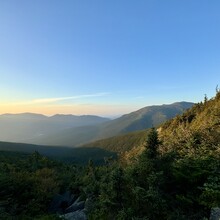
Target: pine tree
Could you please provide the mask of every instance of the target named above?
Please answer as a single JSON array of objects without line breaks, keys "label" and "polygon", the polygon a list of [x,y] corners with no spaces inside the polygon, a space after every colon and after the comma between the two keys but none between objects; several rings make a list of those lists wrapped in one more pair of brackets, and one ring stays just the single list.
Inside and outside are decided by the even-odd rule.
[{"label": "pine tree", "polygon": [[158,137],[158,133],[154,127],[150,129],[150,131],[147,138],[146,145],[147,156],[149,159],[153,159],[157,157],[158,153],[158,147],[160,143]]}]

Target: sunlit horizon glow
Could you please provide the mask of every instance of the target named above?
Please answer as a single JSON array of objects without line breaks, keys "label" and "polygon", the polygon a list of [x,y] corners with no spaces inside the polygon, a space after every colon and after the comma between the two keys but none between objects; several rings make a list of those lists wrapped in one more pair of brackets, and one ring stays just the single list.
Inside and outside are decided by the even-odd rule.
[{"label": "sunlit horizon glow", "polygon": [[6,113],[12,114],[27,113],[31,113],[42,114],[48,116],[52,116],[58,114],[62,114],[83,115],[96,115],[104,117],[115,117],[120,116],[124,114],[130,113],[132,111],[139,110],[135,108],[135,107],[123,105],[119,106],[109,105],[110,106],[104,105],[84,105],[83,107],[79,105],[54,105],[46,106],[48,105],[40,106],[25,106],[11,105],[11,109],[7,106],[5,106],[5,108],[1,106],[1,109],[0,114],[8,114]]},{"label": "sunlit horizon glow", "polygon": [[[89,94],[84,95],[80,95],[68,97],[44,98],[15,102],[10,102],[0,103],[0,114],[8,114],[31,113],[42,114],[48,116],[59,114],[85,115],[97,115],[105,117],[117,117],[140,109],[141,108],[152,105],[171,104],[174,102],[178,102],[179,100],[167,102],[165,101],[152,100],[148,104],[145,100],[145,106],[142,101],[147,99],[143,96],[130,97],[129,100],[125,100],[124,102],[116,101],[114,101],[118,99],[110,97],[115,95],[105,92],[101,93]],[[113,101],[109,103],[105,100],[115,100]],[[97,97],[101,99],[98,103]],[[70,100],[74,101],[71,104]]]},{"label": "sunlit horizon glow", "polygon": [[[62,98],[39,99],[23,102],[13,103],[4,103],[0,104],[0,114],[10,114],[31,113],[42,114],[48,116],[52,116],[58,114],[86,115],[95,115],[112,118],[118,117],[122,115],[127,114],[140,109],[147,106],[154,105],[168,104],[172,104],[173,102],[168,103],[162,102],[164,103],[155,103],[151,102],[150,104],[144,106],[141,102],[139,104],[135,103],[135,104],[129,103],[131,104],[125,103],[108,104],[100,103],[94,103],[62,104],[58,102],[60,101],[70,99],[72,97],[64,97]],[[136,97],[134,99],[142,99],[145,97]],[[83,97],[88,97],[87,95]]]},{"label": "sunlit horizon glow", "polygon": [[210,98],[215,95],[215,89],[220,82],[220,13],[219,15],[220,1],[216,0],[210,2],[203,0],[169,1],[122,0],[118,1],[78,0],[74,1],[44,0],[33,1],[23,0],[0,1],[0,114],[31,112],[47,115],[62,114],[86,115],[90,114],[111,117],[125,114],[146,106],[154,105],[169,104],[180,101],[199,102],[203,100],[205,94]]}]

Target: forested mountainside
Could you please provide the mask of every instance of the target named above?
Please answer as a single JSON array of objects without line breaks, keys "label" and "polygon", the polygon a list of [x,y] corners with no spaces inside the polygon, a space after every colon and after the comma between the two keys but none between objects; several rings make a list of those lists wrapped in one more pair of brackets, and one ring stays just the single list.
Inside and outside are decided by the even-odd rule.
[{"label": "forested mountainside", "polygon": [[148,106],[131,113],[122,116],[118,118],[98,125],[92,126],[84,126],[75,128],[67,129],[48,135],[43,135],[33,139],[29,140],[29,143],[44,145],[61,146],[69,146],[74,147],[89,143],[94,141],[119,135],[125,134],[131,132],[145,129],[150,128],[153,126],[157,126],[169,119],[173,118],[177,115],[183,113],[187,109],[191,107],[195,103],[185,102],[179,102],[167,105]]},{"label": "forested mountainside", "polygon": [[133,132],[123,135],[121,135],[105,139],[100,140],[86,144],[82,145],[82,147],[87,147],[92,148],[96,147],[102,149],[104,149],[111,152],[115,152],[119,154],[128,151],[132,150],[135,147],[137,147],[141,145],[145,142],[149,129],[145,129],[147,130],[144,130]]},{"label": "forested mountainside", "polygon": [[[183,155],[204,153],[204,151],[208,151],[212,149],[211,152],[215,154],[214,149],[219,151],[220,137],[220,96],[218,91],[215,97],[209,100],[205,98],[204,102],[197,103],[191,108],[187,110],[182,114],[177,116],[174,118],[167,121],[157,128],[159,135],[161,141],[160,148],[161,153],[166,153],[172,151],[179,152],[177,153]],[[102,149],[114,149],[114,145],[118,149],[122,149],[117,152],[125,152],[124,156],[128,159],[129,158],[133,158],[137,156],[135,152],[141,153],[140,149],[144,150],[141,146],[143,142],[139,141],[146,137],[147,133],[143,131],[128,134],[129,139],[131,139],[130,148],[125,148],[121,145],[121,141],[114,142],[113,140],[118,138],[106,139],[85,145],[86,146],[100,146],[103,142]]]},{"label": "forested mountainside", "polygon": [[183,155],[198,154],[206,152],[209,153],[218,154],[220,141],[220,92],[217,92],[216,96],[208,101],[206,97],[204,101],[194,105],[191,109],[188,109],[185,113],[174,118],[166,122],[159,130],[161,140],[163,143],[161,150],[165,152],[172,151],[174,150]]},{"label": "forested mountainside", "polygon": [[[220,207],[220,144],[219,140],[220,124],[220,92],[217,91],[216,97],[197,104],[181,115],[167,122],[157,129],[153,128],[146,132],[146,138],[139,148],[131,149],[133,156],[125,158],[122,153],[117,161],[110,158],[105,158],[105,164],[101,166],[95,166],[91,160],[86,166],[68,165],[52,161],[40,155],[36,152],[31,155],[0,155],[0,216],[5,219],[15,218],[20,219],[55,219],[61,216],[67,219],[69,215],[76,216],[83,213],[84,219],[126,220],[131,219],[192,220],[209,219],[211,211],[216,207]],[[71,209],[67,201],[50,210],[51,204],[54,204],[54,199],[66,192],[71,192],[72,197],[81,202],[77,210]]]}]

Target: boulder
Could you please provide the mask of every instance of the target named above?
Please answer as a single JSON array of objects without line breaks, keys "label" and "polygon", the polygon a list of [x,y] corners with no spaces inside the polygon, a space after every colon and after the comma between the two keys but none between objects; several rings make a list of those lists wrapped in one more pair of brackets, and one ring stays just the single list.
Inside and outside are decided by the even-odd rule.
[{"label": "boulder", "polygon": [[55,195],[51,203],[49,208],[49,212],[54,213],[64,213],[64,210],[68,207],[76,200],[76,196],[75,196],[68,191],[62,194],[59,194]]},{"label": "boulder", "polygon": [[210,219],[208,220],[220,220],[220,208],[218,207],[213,208],[211,210]]},{"label": "boulder", "polygon": [[80,201],[80,198],[78,198],[74,203],[67,208],[65,209],[65,213],[75,212],[75,211],[84,209],[85,202],[84,201]]},{"label": "boulder", "polygon": [[60,217],[65,219],[68,220],[87,220],[86,214],[85,214],[84,210],[76,210],[78,211],[68,213],[61,216]]}]

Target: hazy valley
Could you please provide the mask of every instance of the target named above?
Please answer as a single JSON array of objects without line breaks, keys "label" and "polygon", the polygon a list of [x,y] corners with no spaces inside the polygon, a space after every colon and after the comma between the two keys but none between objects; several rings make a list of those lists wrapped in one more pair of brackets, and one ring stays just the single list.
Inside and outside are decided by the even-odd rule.
[{"label": "hazy valley", "polygon": [[159,125],[167,120],[172,118],[178,114],[180,114],[185,110],[193,105],[193,103],[185,102],[173,103],[175,104],[156,106],[149,106],[125,115],[113,120],[96,116],[55,115],[51,117],[31,113],[17,114],[8,114],[0,115],[0,141],[16,142],[45,145],[58,146],[66,146],[75,147],[95,140],[102,139],[131,132],[150,128]]}]

